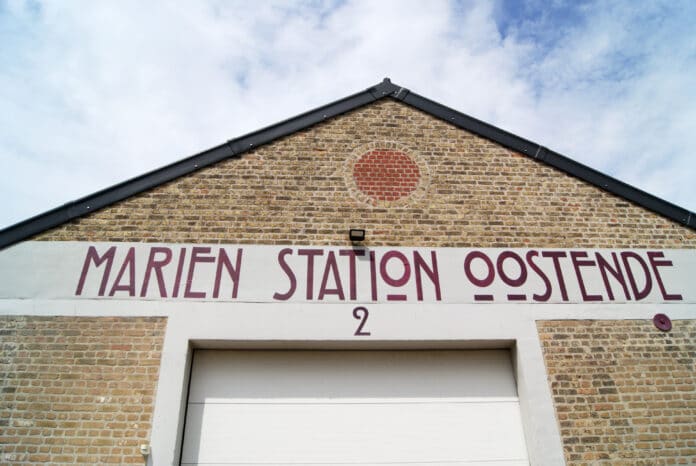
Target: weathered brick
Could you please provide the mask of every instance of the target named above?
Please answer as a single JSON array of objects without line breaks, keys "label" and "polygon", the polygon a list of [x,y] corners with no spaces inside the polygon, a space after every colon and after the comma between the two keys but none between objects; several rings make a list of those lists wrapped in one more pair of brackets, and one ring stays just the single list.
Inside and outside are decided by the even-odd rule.
[{"label": "weathered brick", "polygon": [[[550,387],[553,394],[568,465],[621,464],[696,464],[696,455],[692,444],[674,442],[680,438],[675,427],[684,424],[685,440],[696,439],[696,403],[684,401],[696,399],[696,329],[696,320],[680,320],[674,322],[674,328],[666,335],[656,329],[650,321],[539,321],[537,325],[544,353]],[[585,341],[582,335],[591,334],[594,341],[600,344],[604,351],[589,351],[583,359],[568,359],[577,341]],[[617,365],[609,372],[604,364],[595,364],[603,359],[605,353],[611,353]],[[558,380],[579,391],[583,396],[572,396],[559,386]],[[592,416],[581,416],[577,406],[591,406]],[[681,362],[673,357],[674,352],[690,355]],[[693,369],[685,372],[679,368],[683,364]],[[587,391],[583,386],[597,386]]]},{"label": "weathered brick", "polygon": [[[126,369],[139,362],[153,360],[153,367],[159,368],[159,352],[153,350],[161,345],[166,319],[137,317],[131,318],[0,316],[1,327],[23,330],[0,335],[0,346],[6,359],[0,362],[0,371],[3,375],[0,397],[0,419],[12,421],[1,424],[3,432],[0,436],[1,452],[7,458],[8,452],[27,452],[26,456],[13,455],[13,459],[1,459],[12,464],[115,464],[144,462],[136,445],[124,449],[124,439],[147,439],[151,427],[150,420],[155,398],[134,396],[144,391],[154,393],[157,381],[157,370],[145,379]],[[92,352],[101,346],[116,347],[122,346],[124,337],[140,349],[132,349],[106,364],[100,364],[97,359],[91,359],[89,363],[69,356],[81,352]],[[136,433],[127,422],[97,416],[105,410],[117,417],[131,411],[144,412],[148,415],[140,421]],[[81,454],[78,448],[96,446],[104,449],[104,456],[99,458]],[[22,372],[35,374],[31,385],[20,384]],[[11,395],[15,399],[32,399],[27,403],[5,403]],[[55,336],[63,342],[58,346],[50,344],[47,335]],[[94,389],[86,389],[85,379],[94,380]],[[26,354],[19,365],[14,355]],[[134,331],[138,336],[126,335]],[[115,386],[112,380],[119,380]]]},{"label": "weathered brick", "polygon": [[[35,236],[34,240],[137,242],[350,245],[347,232],[350,227],[367,226],[367,246],[593,248],[696,248],[696,232],[564,173],[394,101],[382,100],[152,189]],[[46,445],[72,448],[50,459],[51,463],[110,464],[143,463],[136,446],[118,442],[148,438],[164,327],[163,319],[113,318],[4,318],[0,338],[2,369],[7,372],[2,398],[14,404],[0,407],[0,418],[21,419],[23,415],[54,421],[56,426],[36,424],[44,445],[32,445],[28,431],[6,429],[0,440],[16,465]],[[692,323],[678,322],[691,329],[690,338],[677,326],[667,339],[644,322],[561,322],[539,322],[539,329],[568,463],[575,464],[664,464],[695,462],[694,422],[696,418],[693,339],[696,332]],[[638,438],[642,427],[657,428],[658,441]],[[686,444],[678,445],[676,432],[669,429],[683,425]],[[143,430],[134,432],[114,427],[138,422]],[[149,395],[141,400],[127,397],[130,392]],[[669,405],[668,400],[690,400],[683,405]],[[113,398],[103,402],[96,397]]]},{"label": "weathered brick", "polygon": [[[41,234],[35,240],[53,240],[342,245],[349,244],[346,230],[357,225],[368,225],[368,245],[487,247],[661,247],[696,247],[695,232],[550,167],[471,134],[400,103],[386,100],[348,113],[158,187]],[[392,173],[360,172],[371,163],[370,153],[382,153]],[[410,167],[414,178],[404,177],[404,185],[397,185],[395,175]]]}]

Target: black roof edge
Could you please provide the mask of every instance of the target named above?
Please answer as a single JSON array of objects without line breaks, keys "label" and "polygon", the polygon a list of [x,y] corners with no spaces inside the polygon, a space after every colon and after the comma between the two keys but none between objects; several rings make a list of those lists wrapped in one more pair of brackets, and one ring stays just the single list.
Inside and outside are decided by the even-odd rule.
[{"label": "black roof edge", "polygon": [[450,123],[454,125],[533,158],[602,189],[632,202],[690,228],[696,230],[696,215],[690,211],[655,196],[573,160],[536,143],[525,139],[438,103],[413,93],[409,92],[399,99],[403,102]]},{"label": "black roof edge", "polygon": [[537,144],[421,96],[392,83],[387,77],[382,82],[365,90],[237,138],[215,147],[68,203],[0,230],[0,249],[4,248],[73,219],[78,218],[132,196],[228,158],[239,155],[255,148],[388,96],[445,121],[561,170],[569,174],[686,226],[696,230],[696,214],[627,184]]},{"label": "black roof edge", "polygon": [[218,146],[120,183],[65,204],[0,230],[0,249],[4,248],[74,219],[78,218],[132,196],[233,156],[239,155],[274,140],[293,133],[392,94],[396,88],[386,79],[379,84],[349,96],[231,140]]}]

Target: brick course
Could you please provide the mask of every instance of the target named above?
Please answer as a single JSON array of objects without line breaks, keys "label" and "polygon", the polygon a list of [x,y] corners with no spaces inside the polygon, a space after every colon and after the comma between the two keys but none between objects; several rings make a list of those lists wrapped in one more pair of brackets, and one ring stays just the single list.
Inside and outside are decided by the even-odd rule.
[{"label": "brick course", "polygon": [[359,190],[375,201],[394,201],[409,195],[416,190],[420,177],[418,166],[408,155],[398,151],[383,149],[376,149],[362,155],[353,168],[353,176]]},{"label": "brick course", "polygon": [[145,464],[138,445],[149,442],[154,399],[159,370],[161,346],[167,318],[151,317],[122,318],[110,317],[37,317],[0,316],[1,379],[0,384],[0,464],[28,465],[45,463],[58,464]]},{"label": "brick course", "polygon": [[[696,232],[563,173],[462,130],[398,102],[383,100],[297,133],[126,200],[37,236],[39,240],[119,241],[282,244],[348,245],[347,230],[358,225],[367,227],[367,245],[478,247],[642,247],[679,248],[696,247]],[[351,191],[348,159],[361,147],[395,149],[418,158],[421,177],[427,168],[429,180],[424,193],[412,194],[404,204],[389,205],[364,203]]]},{"label": "brick course", "polygon": [[658,331],[648,320],[596,321],[581,320],[577,321],[541,321],[537,325],[544,352],[548,377],[554,399],[567,465],[641,465],[696,464],[696,320],[677,320],[669,333]]},{"label": "brick course", "polygon": [[[367,228],[366,246],[591,248],[696,248],[696,232],[557,170],[392,100],[382,100],[148,191],[36,236],[34,240],[339,245],[350,245],[347,233],[350,227]],[[648,322],[539,322],[539,328],[568,461],[572,464],[596,464],[603,461],[615,464],[650,464],[654,448],[659,461],[680,463],[694,459],[693,341],[694,323],[678,322],[671,334],[658,333]],[[362,154],[379,149],[407,154],[417,166],[419,179],[416,190],[397,200],[371,198],[359,189],[352,170]],[[82,446],[71,446],[70,456],[79,448],[108,462],[122,454],[132,461],[131,447],[93,445],[92,435],[71,435],[64,435],[87,443]],[[17,444],[27,448],[40,437],[27,433]],[[58,454],[40,443],[33,455]],[[83,414],[67,410],[67,423]],[[107,442],[114,439],[97,435],[94,441]],[[52,370],[47,362],[36,374]],[[36,412],[49,412],[45,401]],[[118,430],[130,441],[127,430]],[[72,392],[60,395],[70,400]]]}]

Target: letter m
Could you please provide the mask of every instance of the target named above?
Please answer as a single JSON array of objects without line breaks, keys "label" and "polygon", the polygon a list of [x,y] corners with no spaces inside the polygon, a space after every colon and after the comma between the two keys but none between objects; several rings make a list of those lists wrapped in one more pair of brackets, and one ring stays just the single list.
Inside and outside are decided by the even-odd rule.
[{"label": "letter m", "polygon": [[79,280],[75,294],[77,296],[81,295],[90,265],[90,261],[94,263],[95,267],[100,267],[105,261],[106,263],[103,273],[98,295],[103,297],[113,263],[116,250],[116,246],[111,247],[100,257],[95,247],[94,246],[90,246],[86,255],[85,259]]}]

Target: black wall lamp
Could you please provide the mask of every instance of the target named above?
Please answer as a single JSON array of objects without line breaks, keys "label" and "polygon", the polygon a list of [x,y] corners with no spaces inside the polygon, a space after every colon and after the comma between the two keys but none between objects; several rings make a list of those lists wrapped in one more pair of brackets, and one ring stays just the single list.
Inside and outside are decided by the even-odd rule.
[{"label": "black wall lamp", "polygon": [[364,241],[365,239],[365,229],[355,229],[351,228],[349,231],[349,239],[353,242]]}]

